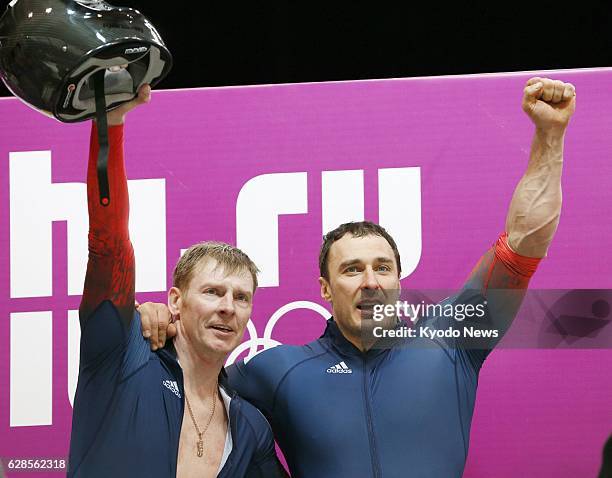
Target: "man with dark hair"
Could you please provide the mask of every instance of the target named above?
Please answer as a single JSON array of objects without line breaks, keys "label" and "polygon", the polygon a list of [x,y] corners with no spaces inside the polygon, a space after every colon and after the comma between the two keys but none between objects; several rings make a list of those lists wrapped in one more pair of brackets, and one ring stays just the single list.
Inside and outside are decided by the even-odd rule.
[{"label": "man with dark hair", "polygon": [[328,259],[330,249],[334,242],[340,239],[347,233],[355,237],[362,237],[370,235],[383,237],[391,247],[393,251],[398,269],[398,273],[401,273],[401,264],[399,252],[396,243],[390,234],[380,225],[367,221],[353,222],[342,224],[335,229],[327,233],[324,237],[319,256],[319,262],[320,276],[329,280]]},{"label": "man with dark hair", "polygon": [[[460,340],[437,341],[424,338],[393,340],[380,347],[363,330],[372,323],[374,307],[390,303],[400,290],[400,260],[395,242],[382,227],[369,222],[343,224],[326,235],[319,259],[321,296],[332,305],[333,313],[321,338],[303,346],[280,346],[264,351],[247,362],[243,361],[228,368],[229,381],[268,417],[293,476],[318,478],[355,477],[390,477],[449,478],[462,476],[467,455],[470,426],[474,408],[479,371],[489,352],[513,321],[530,278],[546,252],[557,228],[561,207],[561,175],[565,129],[575,108],[575,93],[572,84],[532,77],[525,85],[522,108],[536,126],[528,167],[512,198],[504,232],[478,262],[459,293],[443,301],[444,306],[485,307],[484,321],[500,331],[500,336],[486,341],[483,347],[468,347]],[[457,328],[460,322],[452,317],[432,317],[418,325],[438,330]],[[155,304],[145,304],[140,311],[150,317],[161,314]]]},{"label": "man with dark hair", "polygon": [[165,478],[176,476],[269,478],[287,476],[276,457],[271,429],[262,414],[231,390],[222,371],[227,356],[240,343],[252,309],[252,300],[257,284],[257,268],[245,253],[227,244],[208,242],[194,245],[182,256],[175,269],[173,286],[168,293],[168,304],[176,320],[174,339],[165,348],[153,351],[140,333],[140,317],[134,310],[135,270],[134,255],[128,232],[128,192],[123,156],[123,121],[128,111],[150,99],[150,88],[144,85],[136,99],[108,113],[109,139],[108,174],[111,202],[103,205],[99,199],[96,164],[99,149],[95,123],[92,129],[90,156],[87,178],[89,219],[89,258],[83,296],[79,312],[81,331],[80,368],[74,406],[68,477]]}]

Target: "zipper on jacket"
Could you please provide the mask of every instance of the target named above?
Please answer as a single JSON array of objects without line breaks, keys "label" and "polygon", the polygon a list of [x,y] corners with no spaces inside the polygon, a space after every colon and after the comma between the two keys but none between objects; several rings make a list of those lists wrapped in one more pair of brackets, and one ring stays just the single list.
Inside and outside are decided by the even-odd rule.
[{"label": "zipper on jacket", "polygon": [[368,392],[368,368],[366,358],[363,356],[363,383],[364,397],[366,409],[366,418],[368,429],[368,436],[370,447],[371,462],[374,478],[378,478],[381,477],[381,473],[373,430],[371,405],[370,402],[370,396]]}]

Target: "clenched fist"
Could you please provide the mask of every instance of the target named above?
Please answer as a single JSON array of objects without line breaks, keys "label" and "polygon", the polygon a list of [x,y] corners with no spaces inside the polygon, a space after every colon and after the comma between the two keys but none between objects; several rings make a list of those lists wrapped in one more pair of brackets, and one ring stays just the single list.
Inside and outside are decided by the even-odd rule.
[{"label": "clenched fist", "polygon": [[576,95],[574,86],[570,83],[565,83],[561,81],[545,78],[535,77],[528,80],[525,88],[522,103],[522,108],[534,123],[538,129],[545,131],[557,130],[563,132],[567,126],[571,117],[575,110],[575,101]]}]

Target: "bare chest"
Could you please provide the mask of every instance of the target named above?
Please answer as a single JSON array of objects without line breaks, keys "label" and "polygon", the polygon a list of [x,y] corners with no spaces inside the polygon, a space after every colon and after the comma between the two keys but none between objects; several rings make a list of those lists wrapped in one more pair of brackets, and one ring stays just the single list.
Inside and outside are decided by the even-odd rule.
[{"label": "bare chest", "polygon": [[213,418],[208,429],[202,436],[201,451],[202,456],[198,456],[199,438],[189,413],[185,410],[180,434],[177,471],[177,478],[216,478],[223,454],[227,431],[227,419],[224,409]]}]

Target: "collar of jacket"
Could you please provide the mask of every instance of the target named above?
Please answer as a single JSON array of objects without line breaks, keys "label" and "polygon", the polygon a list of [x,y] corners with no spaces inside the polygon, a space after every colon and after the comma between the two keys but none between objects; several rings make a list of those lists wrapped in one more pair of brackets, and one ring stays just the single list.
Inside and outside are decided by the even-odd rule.
[{"label": "collar of jacket", "polygon": [[[168,366],[175,368],[179,373],[182,381],[182,369],[179,364],[176,349],[172,340],[168,340],[163,348],[157,351],[156,352]],[[218,383],[231,398],[235,398],[236,393],[229,385],[226,372],[224,367],[222,367],[219,373],[218,379]]]},{"label": "collar of jacket", "polygon": [[363,352],[356,347],[343,335],[332,316],[327,322],[326,328],[320,339],[327,343],[341,354],[345,356],[356,357],[367,360],[373,359],[387,352],[398,345],[400,341],[396,339],[379,340],[367,351]]}]

